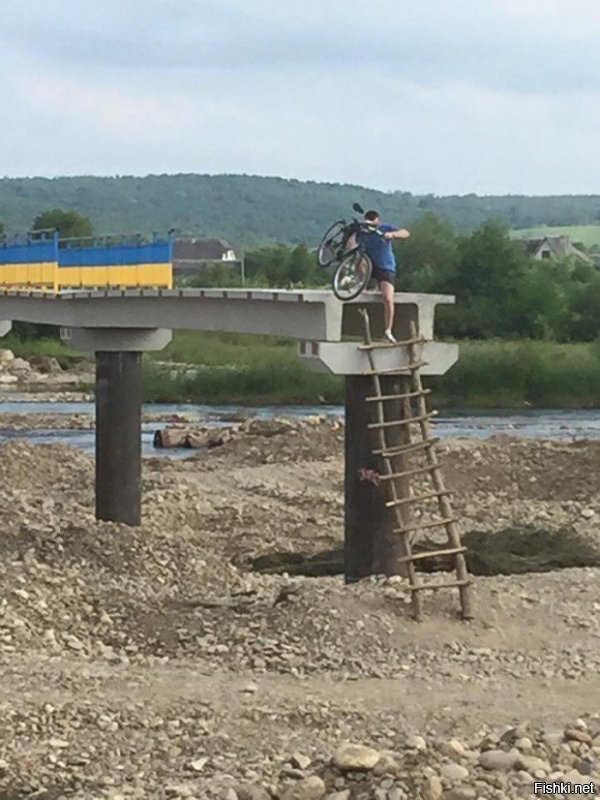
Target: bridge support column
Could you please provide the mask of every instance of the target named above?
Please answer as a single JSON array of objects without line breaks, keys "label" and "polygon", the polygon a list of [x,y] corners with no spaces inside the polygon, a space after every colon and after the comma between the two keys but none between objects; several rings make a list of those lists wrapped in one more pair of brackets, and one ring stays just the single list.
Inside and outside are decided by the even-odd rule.
[{"label": "bridge support column", "polygon": [[[366,402],[366,397],[374,394],[373,381],[368,375],[346,375],[345,382],[345,538],[344,544],[345,578],[347,583],[375,574],[395,575],[404,573],[404,567],[397,561],[405,554],[403,538],[392,531],[398,526],[394,510],[385,506],[389,498],[386,485],[376,481],[381,469],[380,459],[372,454],[376,441],[367,425],[375,420],[375,404]],[[391,395],[406,391],[407,377],[381,376],[382,394]],[[406,426],[390,428],[386,433],[387,445],[391,446],[403,444],[407,435]],[[387,401],[387,417],[401,420],[404,416],[400,400]],[[405,457],[399,456],[394,459],[394,472],[403,472]],[[408,496],[409,487],[405,478],[399,485],[401,496]]]},{"label": "bridge support column", "polygon": [[119,522],[134,526],[141,525],[141,447],[142,361],[140,352],[113,352],[97,351],[96,356],[96,485],[96,519]]},{"label": "bridge support column", "polygon": [[12,321],[0,320],[0,338],[6,336],[12,329]]},{"label": "bridge support column", "polygon": [[60,334],[64,341],[75,348],[96,352],[96,480],[95,484],[96,502],[96,519],[118,522],[133,526],[141,525],[141,414],[143,397],[142,374],[142,352],[163,349],[172,338],[171,330],[89,329],[63,329]]}]

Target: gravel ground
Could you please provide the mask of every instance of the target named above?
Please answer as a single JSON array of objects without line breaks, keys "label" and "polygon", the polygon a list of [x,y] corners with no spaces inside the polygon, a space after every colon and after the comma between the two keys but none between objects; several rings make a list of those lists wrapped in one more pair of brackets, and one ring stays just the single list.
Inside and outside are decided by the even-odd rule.
[{"label": "gravel ground", "polygon": [[[0,447],[0,716],[0,800],[78,798],[89,800],[135,798],[305,799],[458,800],[531,797],[534,780],[585,782],[600,780],[600,569],[590,568],[475,579],[475,621],[459,622],[452,592],[426,594],[424,623],[412,622],[402,579],[372,579],[347,587],[336,577],[314,579],[254,574],[247,568],[255,556],[282,550],[312,553],[339,546],[342,535],[342,427],[337,423],[260,425],[216,449],[179,460],[153,458],[144,460],[144,525],[138,529],[93,520],[93,462],[87,455],[62,446],[34,446],[15,440]],[[445,442],[439,452],[464,532],[476,529],[500,536],[507,526],[573,530],[598,545],[600,445],[501,440]]]}]

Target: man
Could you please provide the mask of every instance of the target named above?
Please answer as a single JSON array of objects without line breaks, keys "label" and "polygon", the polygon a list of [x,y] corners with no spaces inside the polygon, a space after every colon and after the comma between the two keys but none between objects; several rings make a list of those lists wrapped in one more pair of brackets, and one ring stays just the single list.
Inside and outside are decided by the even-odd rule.
[{"label": "man", "polygon": [[403,228],[397,228],[393,225],[381,223],[379,212],[371,210],[364,213],[364,219],[368,226],[366,230],[361,230],[356,237],[356,241],[363,246],[373,265],[372,275],[377,281],[381,292],[384,309],[384,338],[391,343],[396,342],[392,332],[395,308],[394,303],[394,290],[396,263],[391,240],[396,239],[406,239],[410,236],[410,232]]}]

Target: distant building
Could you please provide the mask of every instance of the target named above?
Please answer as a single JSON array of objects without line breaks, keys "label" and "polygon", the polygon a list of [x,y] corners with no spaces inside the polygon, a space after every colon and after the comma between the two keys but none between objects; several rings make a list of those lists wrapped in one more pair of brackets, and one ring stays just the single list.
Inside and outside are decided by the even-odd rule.
[{"label": "distant building", "polygon": [[182,238],[175,240],[173,251],[173,265],[175,274],[195,272],[207,264],[221,263],[233,265],[238,261],[234,250],[226,241],[219,239]]},{"label": "distant building", "polygon": [[569,257],[574,257],[581,261],[590,265],[594,265],[594,259],[571,243],[570,237],[566,235],[550,236],[537,239],[522,240],[526,250],[529,255],[536,260],[555,259],[559,259]]}]

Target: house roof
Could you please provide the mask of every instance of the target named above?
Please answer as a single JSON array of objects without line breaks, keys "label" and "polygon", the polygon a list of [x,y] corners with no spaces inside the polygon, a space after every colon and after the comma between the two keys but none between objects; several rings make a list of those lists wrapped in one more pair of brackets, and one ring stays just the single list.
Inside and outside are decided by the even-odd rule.
[{"label": "house roof", "polygon": [[581,250],[575,247],[571,242],[569,236],[564,235],[560,236],[551,236],[535,239],[524,240],[525,249],[529,255],[536,255],[544,245],[547,245],[551,252],[558,258],[564,258],[570,256],[574,256],[583,261],[590,264],[594,263],[592,258]]},{"label": "house roof", "polygon": [[185,239],[177,239],[174,244],[173,255],[173,261],[184,260],[196,261],[209,260],[221,260],[224,254],[228,251],[233,250],[232,246],[222,239],[209,239],[187,238]]}]

